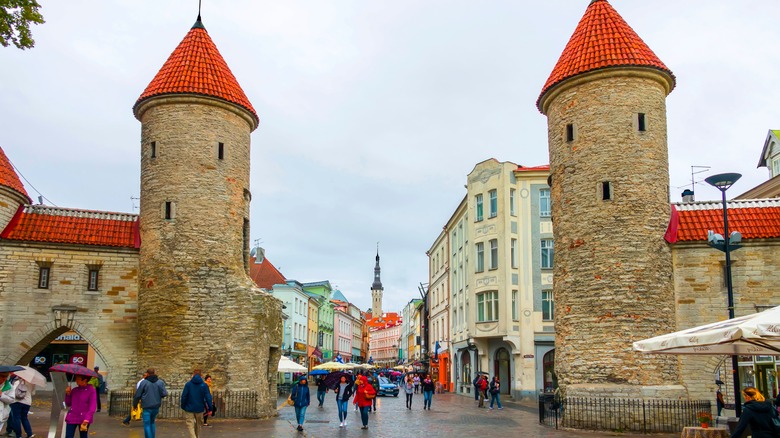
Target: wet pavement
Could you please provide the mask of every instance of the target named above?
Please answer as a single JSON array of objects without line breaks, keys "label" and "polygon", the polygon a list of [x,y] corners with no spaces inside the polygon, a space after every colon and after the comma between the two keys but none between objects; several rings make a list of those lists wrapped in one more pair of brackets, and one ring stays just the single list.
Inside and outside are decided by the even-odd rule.
[{"label": "wet pavement", "polygon": [[[602,432],[556,430],[539,424],[537,410],[534,404],[505,402],[503,410],[478,409],[473,398],[451,394],[435,394],[430,411],[422,409],[422,394],[414,395],[413,410],[406,409],[404,397],[379,397],[377,412],[370,414],[368,430],[362,430],[359,412],[350,407],[348,425],[340,429],[335,399],[332,392],[328,393],[323,408],[318,408],[314,391],[312,391],[312,405],[308,409],[303,433],[295,430],[296,422],[293,408],[286,405],[279,410],[279,417],[263,420],[232,420],[216,418],[210,420],[211,426],[203,429],[201,437],[222,437],[227,438],[252,436],[273,437],[335,437],[339,438],[388,437],[407,437],[423,433],[427,437],[445,437],[464,436],[477,438],[519,436],[572,438],[587,438],[620,436],[624,437],[641,436],[629,434]],[[108,416],[104,411],[96,414],[95,421],[90,430],[90,436],[100,437],[143,438],[143,424],[139,421],[133,421],[129,427],[121,426],[121,418]],[[48,405],[45,394],[41,395],[34,403],[30,418],[36,438],[46,438],[48,429]],[[189,437],[182,420],[157,420],[157,436],[161,438]],[[656,435],[652,437],[672,438],[680,434]],[[279,405],[283,405],[284,399],[279,399]]]}]

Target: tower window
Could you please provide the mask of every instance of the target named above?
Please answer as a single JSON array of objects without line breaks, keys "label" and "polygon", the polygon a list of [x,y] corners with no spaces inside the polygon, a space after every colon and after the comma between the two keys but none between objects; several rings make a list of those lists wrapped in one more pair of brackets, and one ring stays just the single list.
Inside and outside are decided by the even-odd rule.
[{"label": "tower window", "polygon": [[156,142],[152,141],[150,145],[150,157],[152,158],[156,158],[157,155],[156,150]]},{"label": "tower window", "polygon": [[39,266],[39,273],[38,288],[43,289],[48,289],[49,287],[50,270],[50,266]]},{"label": "tower window", "polygon": [[167,200],[164,204],[164,219],[168,220],[172,220],[173,218],[173,206],[172,202],[168,201]]},{"label": "tower window", "polygon": [[575,135],[574,129],[574,125],[572,124],[567,124],[566,127],[566,142],[570,142],[574,141],[574,133]]},{"label": "tower window", "polygon": [[601,194],[602,200],[611,200],[612,198],[612,193],[611,182],[605,181],[601,183]]},{"label": "tower window", "polygon": [[637,123],[638,131],[641,132],[645,132],[646,130],[646,118],[644,113],[638,113],[637,118]]},{"label": "tower window", "polygon": [[220,142],[219,144],[218,142],[218,158],[219,160],[223,160],[224,158],[224,143]]},{"label": "tower window", "polygon": [[88,285],[87,289],[90,291],[97,291],[99,283],[99,270],[91,267],[88,271]]}]

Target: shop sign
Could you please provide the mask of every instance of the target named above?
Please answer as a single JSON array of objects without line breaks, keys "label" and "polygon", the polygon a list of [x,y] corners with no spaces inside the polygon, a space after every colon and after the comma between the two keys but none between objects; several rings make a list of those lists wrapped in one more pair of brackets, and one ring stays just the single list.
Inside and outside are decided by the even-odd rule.
[{"label": "shop sign", "polygon": [[523,358],[528,359],[533,359],[534,357],[534,355],[532,354],[527,354],[523,356]]},{"label": "shop sign", "polygon": [[71,356],[70,361],[73,365],[74,364],[85,366],[86,364],[86,356],[82,354],[74,354],[72,355]]},{"label": "shop sign", "polygon": [[305,351],[307,350],[307,346],[303,343],[299,342],[294,342],[294,349],[300,351]]},{"label": "shop sign", "polygon": [[66,335],[61,335],[54,339],[54,341],[80,341],[82,340],[79,334],[68,334]]},{"label": "shop sign", "polygon": [[47,362],[47,358],[44,356],[36,356],[33,361],[34,364],[37,365],[45,365]]}]

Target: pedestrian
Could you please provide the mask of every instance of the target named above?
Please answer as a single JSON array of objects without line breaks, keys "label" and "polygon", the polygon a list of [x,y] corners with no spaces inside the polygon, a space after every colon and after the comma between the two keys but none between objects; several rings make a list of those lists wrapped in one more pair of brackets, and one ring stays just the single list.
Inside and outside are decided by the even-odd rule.
[{"label": "pedestrian", "polygon": [[310,393],[307,380],[304,375],[293,388],[291,394],[292,401],[293,399],[296,418],[298,424],[297,429],[299,431],[303,431],[303,425],[304,423],[306,410],[310,403]]},{"label": "pedestrian", "polygon": [[[213,416],[213,412],[210,412],[207,408],[203,415],[203,426],[205,427],[209,427],[208,420],[209,416]],[[208,373],[204,379],[204,381],[209,388],[209,392],[211,393],[212,383],[212,378]]]},{"label": "pedestrian", "polygon": [[414,375],[413,379],[414,383],[414,390],[415,394],[417,394],[419,389],[420,382],[420,378],[419,375],[415,374]]},{"label": "pedestrian", "polygon": [[487,378],[485,375],[481,375],[480,380],[478,385],[479,401],[478,408],[484,408],[484,402],[486,398],[486,393],[488,386]]},{"label": "pedestrian", "polygon": [[424,411],[426,408],[430,410],[432,399],[435,389],[435,385],[432,379],[430,374],[427,374],[425,378],[422,382],[422,390],[424,397]]},{"label": "pedestrian", "polygon": [[412,400],[414,392],[414,385],[412,376],[408,376],[403,384],[403,388],[406,395],[406,405],[407,409],[411,409],[412,404]]},{"label": "pedestrian", "polygon": [[[133,404],[132,406],[131,404],[131,411],[125,418],[122,422],[122,425],[127,427],[130,424],[132,413],[133,408],[138,405]],[[144,373],[141,379],[137,382],[136,387],[136,391],[138,388],[147,376],[147,375],[148,374]]]},{"label": "pedestrian", "polygon": [[720,387],[719,385],[716,394],[717,416],[720,417],[722,411],[725,406],[725,403],[723,395]]},{"label": "pedestrian", "polygon": [[[376,394],[379,394],[380,387],[379,378],[375,375],[369,377],[369,382],[372,386],[374,389]],[[376,412],[377,401],[377,397],[373,397],[373,411]]]},{"label": "pedestrian", "polygon": [[31,438],[35,436],[32,432],[31,426],[28,417],[29,410],[32,403],[32,397],[35,386],[28,382],[17,376],[12,386],[12,390],[14,395],[14,403],[10,404],[12,415],[9,424],[14,433],[16,438],[21,438],[22,428],[26,434],[27,438]]},{"label": "pedestrian", "polygon": [[317,387],[317,392],[318,408],[322,408],[325,398],[326,392],[327,394],[328,389],[323,377],[319,377],[316,381]]},{"label": "pedestrian", "polygon": [[731,435],[731,438],[737,438],[741,437],[746,428],[750,427],[753,438],[772,438],[776,436],[774,429],[773,418],[778,415],[771,402],[765,400],[764,396],[754,387],[749,387],[742,390],[742,395],[745,402],[743,406],[743,410],[736,428]]},{"label": "pedestrian", "polygon": [[90,379],[86,376],[76,375],[75,379],[77,386],[73,389],[69,384],[65,389],[65,405],[70,408],[65,418],[66,428],[65,438],[74,438],[76,430],[78,428],[80,438],[88,438],[89,434],[88,430],[90,425],[93,421],[97,405],[96,398],[97,395],[94,387],[88,383]]},{"label": "pedestrian", "polygon": [[[9,372],[2,372],[0,375],[0,428],[9,421],[9,417],[11,414],[11,409],[10,405],[16,401],[13,393],[11,381],[9,381]],[[9,423],[7,429],[8,431],[12,430]]]},{"label": "pedestrian", "polygon": [[203,419],[203,414],[206,410],[213,411],[213,400],[209,388],[203,380],[200,369],[194,369],[192,378],[185,385],[181,395],[181,399],[180,403],[181,409],[185,411],[185,420],[189,433],[190,438],[199,438]]},{"label": "pedestrian", "polygon": [[500,380],[498,376],[494,376],[489,386],[490,398],[490,404],[489,409],[493,409],[494,402],[496,402],[499,410],[503,410],[500,398]]},{"label": "pedestrian", "polygon": [[95,387],[97,395],[98,395],[97,400],[97,408],[96,412],[101,412],[101,401],[100,397],[101,389],[104,384],[104,380],[103,376],[99,373],[99,366],[94,366],[94,370],[97,376],[93,377],[89,380],[89,384]]},{"label": "pedestrian", "polygon": [[475,378],[473,379],[472,383],[474,387],[474,395],[475,401],[478,401],[479,397],[479,384],[481,379],[480,374],[477,374]]},{"label": "pedestrian", "polygon": [[143,411],[142,416],[145,438],[155,438],[156,434],[156,420],[162,401],[168,394],[164,381],[157,376],[154,368],[150,368],[145,372],[147,376],[137,388],[133,398],[132,406],[136,406],[140,402]]},{"label": "pedestrian", "polygon": [[368,429],[368,414],[372,405],[372,401],[376,396],[376,392],[371,384],[368,383],[366,376],[359,376],[357,382],[357,388],[355,392],[355,398],[360,409],[362,424],[362,429]]},{"label": "pedestrian", "polygon": [[345,427],[347,424],[347,409],[349,400],[353,393],[353,385],[352,381],[348,379],[346,375],[342,375],[339,383],[335,390],[340,423],[339,427]]}]

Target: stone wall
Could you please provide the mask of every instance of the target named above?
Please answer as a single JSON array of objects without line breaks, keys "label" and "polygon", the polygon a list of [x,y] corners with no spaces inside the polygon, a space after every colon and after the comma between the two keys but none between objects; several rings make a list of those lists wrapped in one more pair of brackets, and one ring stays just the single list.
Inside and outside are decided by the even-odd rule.
[{"label": "stone wall", "polygon": [[11,220],[21,205],[28,203],[27,199],[17,192],[4,186],[0,186],[0,232],[2,232]]},{"label": "stone wall", "polygon": [[[0,363],[27,363],[56,337],[68,330],[74,330],[90,343],[106,365],[112,388],[128,387],[137,381],[135,354],[137,333],[138,255],[137,250],[113,248],[82,247],[59,245],[29,244],[4,241],[0,249],[0,337],[5,340],[0,344]],[[51,263],[49,289],[38,289],[39,262]],[[100,265],[98,291],[87,291],[88,265]]]},{"label": "stone wall", "polygon": [[[676,327],[671,252],[663,237],[669,218],[667,140],[664,77],[657,72],[614,69],[575,78],[551,91],[556,94],[547,108],[552,184],[551,188],[553,227],[555,240],[554,289],[556,312],[556,369],[561,387],[582,390],[588,385],[647,386],[668,385],[680,381],[677,357],[642,355],[633,351],[632,342],[664,333]],[[637,113],[645,113],[647,130],[641,133],[637,128]],[[611,198],[603,201],[602,188],[606,181],[611,187]],[[573,124],[574,141],[566,141],[567,124]]]}]

